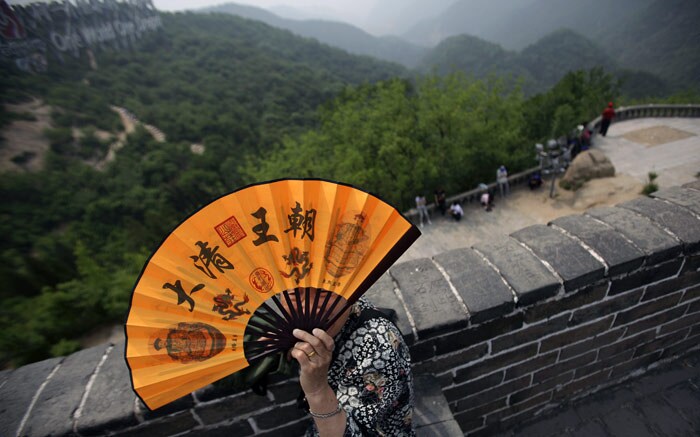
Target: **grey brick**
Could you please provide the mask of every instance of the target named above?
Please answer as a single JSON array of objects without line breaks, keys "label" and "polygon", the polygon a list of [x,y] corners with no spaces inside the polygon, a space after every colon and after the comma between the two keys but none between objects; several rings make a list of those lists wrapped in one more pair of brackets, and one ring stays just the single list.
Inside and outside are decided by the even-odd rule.
[{"label": "grey brick", "polygon": [[444,268],[469,310],[471,323],[480,323],[506,314],[514,308],[514,296],[499,274],[471,249],[459,249],[452,251],[446,252],[434,257],[435,261]]},{"label": "grey brick", "polygon": [[604,319],[584,325],[582,325],[570,330],[547,338],[542,340],[540,348],[540,353],[546,352],[564,346],[569,345],[581,340],[594,337],[598,334],[610,328],[613,319],[613,315]]},{"label": "grey brick", "polygon": [[492,263],[497,267],[500,272],[516,293],[520,305],[526,305],[555,295],[561,286],[558,279],[543,265],[541,261],[524,248],[513,239],[507,238],[497,238],[490,242],[482,242],[473,247],[480,252]]},{"label": "grey brick", "polygon": [[552,392],[545,392],[526,400],[512,404],[506,409],[494,412],[486,417],[486,424],[499,424],[506,417],[514,415],[524,411],[527,411],[537,407],[540,407],[549,402],[552,396]]},{"label": "grey brick", "polygon": [[198,424],[192,415],[190,411],[184,411],[175,414],[157,419],[153,421],[146,422],[142,425],[131,429],[120,431],[112,435],[128,437],[165,437],[184,432],[195,428]]},{"label": "grey brick", "polygon": [[568,360],[562,361],[554,365],[536,372],[533,376],[533,384],[539,383],[590,363],[596,359],[597,353],[596,351],[592,351],[585,354]]},{"label": "grey brick", "polygon": [[623,325],[640,318],[663,310],[674,306],[678,304],[682,296],[682,292],[677,292],[675,293],[653,301],[646,302],[628,310],[619,312],[616,316],[614,324],[615,327]]},{"label": "grey brick", "polygon": [[[686,340],[680,342],[672,346],[665,349],[662,353],[660,359],[664,359],[677,356],[681,356],[683,355],[693,348],[696,348],[700,342],[700,330],[697,326],[695,329],[691,331]],[[700,380],[696,382],[700,385]]]},{"label": "grey brick", "polygon": [[673,258],[680,254],[682,249],[680,241],[677,240],[669,235],[662,229],[646,218],[642,217],[631,211],[623,208],[607,207],[589,209],[585,214],[602,221],[611,226],[630,240],[639,248],[644,251],[647,257],[647,264],[653,264]]},{"label": "grey brick", "polygon": [[586,322],[597,319],[606,315],[615,313],[621,310],[630,308],[639,302],[642,295],[642,290],[637,290],[632,292],[623,294],[581,309],[576,310],[571,317],[571,325],[574,326]]},{"label": "grey brick", "polygon": [[616,355],[605,358],[595,362],[589,365],[578,368],[575,372],[575,378],[581,378],[587,376],[605,369],[607,369],[631,360],[634,352],[631,348],[630,350],[626,350]]},{"label": "grey brick", "polygon": [[538,348],[537,344],[531,344],[495,356],[470,366],[457,370],[454,379],[456,383],[462,382],[503,368],[509,365],[526,359],[535,355]]},{"label": "grey brick", "polygon": [[632,271],[640,267],[644,261],[646,255],[611,227],[603,224],[587,216],[573,215],[554,220],[552,224],[559,226],[580,239],[602,257],[608,265],[610,276]]},{"label": "grey brick", "polygon": [[398,300],[394,291],[394,285],[391,277],[386,273],[376,282],[375,282],[365,294],[368,299],[378,307],[393,309],[397,314],[397,319],[396,324],[403,335],[405,340],[410,343],[414,340],[412,331],[405,308]]},{"label": "grey brick", "polygon": [[650,342],[655,338],[654,332],[648,331],[632,337],[628,337],[618,342],[600,349],[598,359],[603,360],[619,354],[643,344]]},{"label": "grey brick", "polygon": [[676,320],[684,314],[689,307],[685,305],[683,306],[675,307],[639,321],[628,326],[626,331],[625,336],[631,336],[644,331],[655,328],[672,320]]},{"label": "grey brick", "polygon": [[[269,430],[255,433],[255,437],[268,437],[291,436],[299,436],[304,435],[306,430],[311,425],[311,419],[307,418],[290,423],[287,423],[276,428]],[[230,436],[239,437],[235,434],[230,434]]]},{"label": "grey brick", "polygon": [[522,312],[511,316],[504,317],[493,320],[450,334],[435,339],[436,345],[436,354],[439,355],[468,347],[473,345],[490,339],[505,333],[516,330],[522,327],[523,323],[523,317]]},{"label": "grey brick", "polygon": [[500,371],[456,386],[445,390],[444,396],[446,397],[448,401],[453,402],[466,397],[497,386],[503,382],[504,376],[504,372]]},{"label": "grey brick", "polygon": [[688,328],[682,331],[678,331],[659,338],[653,341],[640,346],[636,348],[633,358],[641,357],[653,352],[656,352],[678,343],[685,339],[691,329]]},{"label": "grey brick", "polygon": [[670,293],[687,288],[690,286],[700,283],[700,272],[693,272],[659,283],[647,287],[644,296],[642,300],[644,301],[657,298]]},{"label": "grey brick", "polygon": [[575,394],[581,391],[590,391],[607,382],[610,374],[611,370],[605,370],[590,374],[580,379],[574,380],[569,383],[562,386],[556,390],[553,396],[554,399],[560,401],[565,401],[570,398]]},{"label": "grey brick", "polygon": [[254,431],[247,420],[240,420],[214,427],[204,427],[196,428],[184,435],[184,437],[230,437],[232,436],[241,437],[253,435]]},{"label": "grey brick", "polygon": [[695,214],[700,216],[700,192],[690,189],[678,187],[668,187],[660,190],[652,194],[653,197],[666,200],[689,210]]},{"label": "grey brick", "polygon": [[482,405],[489,404],[513,392],[529,386],[531,377],[526,376],[521,378],[510,381],[491,389],[478,393],[474,395],[458,401],[456,407],[457,411],[461,411],[475,408]]},{"label": "grey brick", "polygon": [[35,394],[55,367],[62,362],[63,358],[53,358],[21,367],[13,371],[8,377],[7,381],[0,389],[0,435],[15,436],[19,430],[19,426]]},{"label": "grey brick", "polygon": [[700,255],[695,255],[693,256],[688,256],[686,257],[686,261],[680,274],[684,274],[688,272],[697,271],[700,269]]},{"label": "grey brick", "polygon": [[273,404],[265,397],[254,394],[251,392],[247,392],[228,397],[212,403],[200,404],[195,407],[195,412],[205,425],[215,424],[235,417],[253,413],[258,410],[271,406]]},{"label": "grey brick", "polygon": [[647,197],[642,197],[617,205],[618,207],[627,208],[647,217],[663,228],[669,230],[683,242],[687,253],[695,252],[700,246],[700,220],[686,210],[680,207],[660,200]]},{"label": "grey brick", "polygon": [[280,406],[264,413],[253,416],[253,419],[258,427],[264,430],[268,430],[282,426],[290,422],[296,421],[306,417],[306,413],[301,410],[294,404],[286,406]]},{"label": "grey brick", "polygon": [[420,337],[436,333],[467,324],[467,315],[451,291],[448,283],[430,259],[420,259],[398,264],[391,268],[390,273],[398,284],[409,310],[413,317]]},{"label": "grey brick", "polygon": [[488,345],[484,343],[453,354],[436,356],[433,359],[420,362],[413,365],[413,371],[417,374],[426,373],[435,374],[439,374],[482,357],[488,353]]},{"label": "grey brick", "polygon": [[494,339],[492,342],[492,353],[497,353],[510,348],[532,342],[538,341],[542,337],[566,329],[570,316],[569,314],[564,314],[541,323],[524,328]]},{"label": "grey brick", "polygon": [[464,433],[477,429],[482,428],[484,423],[484,417],[476,417],[469,413],[462,413],[455,415],[455,419],[459,425],[460,431]]},{"label": "grey brick", "polygon": [[103,345],[79,351],[65,358],[61,366],[45,386],[35,405],[32,413],[26,425],[25,432],[29,435],[70,434],[73,429],[73,414],[78,407],[85,391],[87,383],[105,352],[107,345]]},{"label": "grey brick", "polygon": [[510,404],[521,402],[532,397],[551,390],[560,385],[565,384],[573,379],[574,373],[575,372],[571,371],[570,372],[548,379],[541,383],[532,386],[523,390],[515,392],[510,396]]},{"label": "grey brick", "polygon": [[592,283],[603,278],[604,274],[604,265],[594,257],[577,242],[563,233],[548,226],[540,225],[533,225],[516,232],[510,235],[527,245],[539,257],[548,262],[564,281],[565,290],[573,290]]},{"label": "grey brick", "polygon": [[508,380],[520,377],[542,368],[555,363],[559,353],[557,350],[552,352],[538,356],[532,359],[513,366],[507,369],[506,372],[505,379]]},{"label": "grey brick", "polygon": [[700,297],[700,284],[699,286],[693,287],[686,290],[681,301],[682,303],[685,302],[696,299]]},{"label": "grey brick", "polygon": [[634,273],[622,278],[614,279],[611,283],[609,295],[614,295],[655,282],[660,281],[669,277],[676,276],[682,265],[682,259],[675,260],[666,262],[659,265],[653,266]]},{"label": "grey brick", "polygon": [[413,363],[417,363],[421,361],[427,360],[435,356],[436,344],[435,339],[429,339],[422,341],[416,342],[409,346],[411,357]]},{"label": "grey brick", "polygon": [[661,353],[660,351],[641,357],[640,357],[619,365],[613,367],[610,379],[614,380],[629,376],[630,373],[641,369],[646,370],[647,367],[659,360]]},{"label": "grey brick", "polygon": [[300,393],[301,389],[297,378],[291,380],[268,387],[268,390],[273,394],[275,403],[282,404],[296,399]]},{"label": "grey brick", "polygon": [[669,323],[662,326],[659,332],[660,335],[665,335],[685,328],[694,326],[700,324],[700,313],[693,313]]},{"label": "grey brick", "polygon": [[131,386],[129,373],[124,356],[124,342],[122,341],[114,345],[101,367],[94,380],[81,415],[77,422],[77,428],[80,434],[85,435],[103,434],[105,430],[122,429],[137,423],[134,411],[136,396]]},{"label": "grey brick", "polygon": [[619,329],[617,330],[603,333],[591,339],[577,343],[562,349],[560,355],[560,360],[565,360],[599,348],[610,344],[619,339],[624,332],[624,329]]},{"label": "grey brick", "polygon": [[588,287],[563,296],[555,300],[548,302],[541,303],[525,308],[525,322],[532,323],[560,314],[568,310],[579,308],[591,303],[601,300],[605,297],[608,289],[608,284],[604,283],[599,285]]}]

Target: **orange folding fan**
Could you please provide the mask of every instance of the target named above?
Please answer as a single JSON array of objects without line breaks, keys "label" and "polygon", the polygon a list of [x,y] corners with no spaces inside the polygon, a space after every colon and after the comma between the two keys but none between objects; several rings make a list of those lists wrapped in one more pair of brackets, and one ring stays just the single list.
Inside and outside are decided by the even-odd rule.
[{"label": "orange folding fan", "polygon": [[[420,232],[395,209],[375,196],[354,187],[329,181],[288,179],[249,186],[215,200],[189,217],[168,236],[146,264],[133,291],[126,328],[126,357],[135,391],[149,408],[155,409],[197,389],[247,367],[250,363],[269,355],[288,351],[297,341],[291,334],[293,329],[328,328],[337,320],[332,316],[351,305],[378,279],[419,236]],[[257,340],[244,343],[245,334],[254,334]]]}]

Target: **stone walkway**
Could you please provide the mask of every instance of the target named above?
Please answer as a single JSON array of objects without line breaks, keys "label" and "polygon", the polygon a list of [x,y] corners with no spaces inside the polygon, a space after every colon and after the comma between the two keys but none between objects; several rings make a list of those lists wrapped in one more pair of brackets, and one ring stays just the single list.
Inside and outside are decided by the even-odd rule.
[{"label": "stone walkway", "polygon": [[685,436],[692,437],[700,435],[700,351],[697,351],[676,362],[660,368],[637,379],[633,379],[618,386],[607,389],[549,413],[544,417],[499,435],[499,437],[547,437],[551,436],[592,437],[678,437]]},{"label": "stone walkway", "polygon": [[[618,174],[626,174],[642,183],[646,182],[647,173],[653,170],[659,174],[657,181],[660,187],[679,186],[695,180],[700,172],[700,119],[686,118],[646,118],[615,123],[610,127],[607,137],[596,136],[594,146],[601,149],[611,160]],[[465,215],[462,221],[457,223],[438,214],[432,217],[433,224],[421,228],[423,234],[397,262],[402,262],[425,257],[431,257],[450,250],[471,246],[499,235],[507,235],[530,225],[543,224],[560,216],[583,212],[573,210],[562,203],[548,201],[548,185],[533,193],[525,187],[515,188],[511,196],[504,200],[496,197],[496,207],[488,214],[477,204],[464,205]],[[607,204],[612,205],[628,199],[616,200],[612,199]],[[640,141],[646,141],[654,145],[644,144]]]}]

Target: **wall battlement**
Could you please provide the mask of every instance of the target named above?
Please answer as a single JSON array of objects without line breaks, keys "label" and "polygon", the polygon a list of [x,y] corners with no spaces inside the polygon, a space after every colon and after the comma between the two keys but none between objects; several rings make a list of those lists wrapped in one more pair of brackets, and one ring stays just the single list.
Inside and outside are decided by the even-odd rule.
[{"label": "wall battlement", "polygon": [[[700,347],[700,181],[659,191],[651,198],[641,198],[612,207],[594,209],[584,214],[560,218],[547,225],[532,226],[485,244],[396,265],[369,290],[368,297],[380,306],[395,308],[399,316],[398,325],[410,343],[415,375],[434,375],[462,432],[481,436],[516,424],[552,408],[637,375]],[[302,433],[308,421],[295,406],[299,383],[294,379],[274,381],[266,398],[248,392],[232,394],[210,386],[152,413],[146,410],[131,391],[121,343],[100,346],[0,373],[0,435],[102,435],[107,433],[156,436],[177,435],[294,435]]]}]

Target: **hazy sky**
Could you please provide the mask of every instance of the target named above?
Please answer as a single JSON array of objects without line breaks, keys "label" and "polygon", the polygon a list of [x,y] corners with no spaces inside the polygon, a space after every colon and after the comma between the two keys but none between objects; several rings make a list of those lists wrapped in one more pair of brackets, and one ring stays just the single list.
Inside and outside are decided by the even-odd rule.
[{"label": "hazy sky", "polygon": [[[378,0],[269,0],[243,0],[237,1],[233,0],[234,3],[244,4],[267,8],[273,6],[284,5],[307,10],[317,8],[323,10],[334,10],[341,14],[345,13],[353,15],[366,14],[369,10]],[[154,0],[154,3],[158,9],[168,11],[191,9],[220,4],[229,2],[226,0]]]}]

